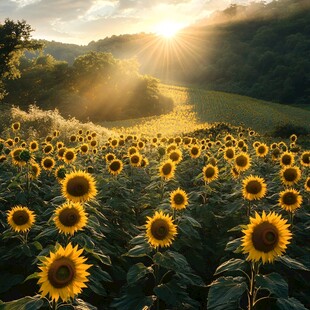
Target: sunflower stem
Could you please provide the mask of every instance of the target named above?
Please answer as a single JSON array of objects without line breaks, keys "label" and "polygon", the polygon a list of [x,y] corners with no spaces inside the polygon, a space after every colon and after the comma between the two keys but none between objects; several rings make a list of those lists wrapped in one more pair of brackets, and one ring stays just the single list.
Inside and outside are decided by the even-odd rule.
[{"label": "sunflower stem", "polygon": [[251,265],[251,273],[250,286],[248,296],[248,310],[253,310],[255,306],[255,295],[256,291],[255,284],[255,279],[258,272],[259,267],[257,263],[256,262],[252,262]]},{"label": "sunflower stem", "polygon": [[291,229],[293,229],[294,219],[294,212],[289,212],[289,220],[291,225]]}]

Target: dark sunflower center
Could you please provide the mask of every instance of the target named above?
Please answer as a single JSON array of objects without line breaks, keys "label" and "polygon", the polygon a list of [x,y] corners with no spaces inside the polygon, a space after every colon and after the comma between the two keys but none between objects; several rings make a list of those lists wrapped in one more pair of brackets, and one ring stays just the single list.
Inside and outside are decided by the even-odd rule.
[{"label": "dark sunflower center", "polygon": [[51,152],[52,148],[50,145],[48,146],[46,146],[44,150],[46,152],[44,153],[48,153]]},{"label": "dark sunflower center", "polygon": [[172,152],[171,154],[170,152],[169,158],[173,161],[178,161],[178,160],[180,156],[177,152]]},{"label": "dark sunflower center", "polygon": [[21,160],[20,156],[21,150],[16,150],[16,152],[15,150],[13,154],[14,160],[18,161],[22,161]]},{"label": "dark sunflower center", "polygon": [[65,156],[67,160],[72,160],[74,157],[74,153],[72,152],[67,152]]},{"label": "dark sunflower center", "polygon": [[282,200],[283,198],[283,203],[287,205],[292,205],[296,203],[297,201],[297,197],[295,193],[291,192],[288,192],[284,194]]},{"label": "dark sunflower center", "polygon": [[169,226],[167,222],[165,220],[161,219],[158,219],[154,221],[151,226],[151,232],[154,238],[158,240],[162,240],[166,238],[168,236],[169,232]]},{"label": "dark sunflower center", "polygon": [[90,184],[89,184],[88,180],[81,176],[76,176],[68,181],[67,186],[67,190],[70,195],[78,197],[78,196],[82,196],[88,193],[90,188]]},{"label": "dark sunflower center", "polygon": [[65,287],[70,284],[73,280],[75,276],[76,272],[74,263],[69,259],[65,257],[62,257],[57,260],[54,261],[51,265],[48,271],[48,279],[51,285],[56,288],[61,288]]},{"label": "dark sunflower center", "polygon": [[208,179],[209,178],[213,177],[215,173],[215,169],[212,167],[208,167],[205,171],[205,175]]},{"label": "dark sunflower center", "polygon": [[37,148],[37,144],[33,143],[30,145],[31,150],[32,149],[33,150]]},{"label": "dark sunflower center", "polygon": [[171,173],[172,169],[172,167],[170,163],[166,163],[162,168],[162,171],[164,175],[169,175]]},{"label": "dark sunflower center", "polygon": [[108,161],[110,161],[114,159],[114,155],[108,155],[107,158]]},{"label": "dark sunflower center", "polygon": [[266,253],[272,250],[276,247],[278,243],[279,237],[278,231],[274,225],[268,222],[264,222],[255,227],[252,235],[252,239],[253,245],[256,250],[261,251]]},{"label": "dark sunflower center", "polygon": [[310,187],[310,179],[308,179],[306,183],[307,187]]},{"label": "dark sunflower center", "polygon": [[74,208],[66,208],[60,212],[59,217],[59,221],[65,226],[66,226],[70,227],[75,225],[79,222],[80,218],[80,215],[78,211]]},{"label": "dark sunflower center", "polygon": [[113,161],[110,165],[110,169],[113,171],[117,171],[119,170],[121,166],[119,161]]},{"label": "dark sunflower center", "polygon": [[51,168],[53,165],[53,161],[50,159],[45,159],[44,162],[44,167],[49,168]]},{"label": "dark sunflower center", "polygon": [[265,146],[259,146],[258,148],[258,152],[259,154],[263,154],[267,151],[266,150]]},{"label": "dark sunflower center", "polygon": [[241,155],[236,158],[236,162],[237,166],[241,167],[245,167],[247,165],[248,161],[246,157],[242,155]]},{"label": "dark sunflower center", "polygon": [[29,215],[26,211],[22,210],[17,210],[19,211],[15,211],[13,215],[13,220],[16,225],[23,225],[27,223],[29,219]]},{"label": "dark sunflower center", "polygon": [[275,148],[272,153],[272,154],[274,157],[278,157],[280,153],[280,150],[277,148]]},{"label": "dark sunflower center", "polygon": [[199,151],[199,149],[195,147],[191,149],[192,156],[193,155],[197,155]]},{"label": "dark sunflower center", "polygon": [[309,164],[310,162],[310,154],[306,153],[308,154],[303,154],[302,158],[302,162],[306,164]]},{"label": "dark sunflower center", "polygon": [[296,169],[293,168],[289,168],[284,171],[283,175],[286,181],[292,181],[296,180],[297,176],[298,176],[297,173]]},{"label": "dark sunflower center", "polygon": [[81,151],[84,153],[86,153],[88,149],[88,147],[86,146],[81,146]]},{"label": "dark sunflower center", "polygon": [[65,148],[60,148],[62,149],[59,149],[58,153],[59,157],[63,157],[65,150]]},{"label": "dark sunflower center", "polygon": [[132,156],[131,157],[131,161],[134,165],[135,164],[139,163],[140,159],[139,156],[134,155]]},{"label": "dark sunflower center", "polygon": [[232,149],[228,149],[227,151],[226,149],[226,156],[227,158],[232,159],[234,156],[234,151]]},{"label": "dark sunflower center", "polygon": [[290,165],[292,161],[292,159],[290,155],[284,155],[282,158],[282,163],[285,165]]},{"label": "dark sunflower center", "polygon": [[180,193],[178,193],[174,196],[174,200],[175,204],[179,205],[183,204],[185,200],[184,196]]},{"label": "dark sunflower center", "polygon": [[255,180],[250,180],[252,181],[249,181],[245,188],[248,193],[252,194],[256,194],[260,193],[262,189],[262,185],[259,181]]}]

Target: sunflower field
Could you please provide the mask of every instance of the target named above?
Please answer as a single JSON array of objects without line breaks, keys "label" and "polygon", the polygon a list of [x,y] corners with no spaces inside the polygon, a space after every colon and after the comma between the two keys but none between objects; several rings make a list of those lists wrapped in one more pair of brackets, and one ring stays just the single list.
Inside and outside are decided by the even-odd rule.
[{"label": "sunflower field", "polygon": [[131,126],[110,129],[72,122],[50,120],[45,113],[37,122],[28,114],[12,114],[10,122],[0,134],[0,309],[28,310],[45,309],[113,309],[126,310],[169,309],[226,309],[263,309],[309,309],[310,235],[310,154],[308,142],[293,134],[287,139],[281,140],[262,135],[250,128],[222,123],[202,124],[189,128],[196,115],[188,107],[179,105],[177,111],[161,120],[148,120],[149,127]]}]

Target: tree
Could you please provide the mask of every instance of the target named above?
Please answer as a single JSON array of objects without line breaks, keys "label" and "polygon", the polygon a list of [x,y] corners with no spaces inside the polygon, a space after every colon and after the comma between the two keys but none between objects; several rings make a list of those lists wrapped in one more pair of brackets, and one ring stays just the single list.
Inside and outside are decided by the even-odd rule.
[{"label": "tree", "polygon": [[36,40],[31,39],[31,33],[33,30],[30,25],[25,22],[24,20],[15,22],[9,19],[6,19],[3,24],[0,24],[0,99],[2,99],[6,94],[3,83],[5,79],[16,79],[20,77],[19,64],[20,57],[23,55],[26,50],[30,51],[34,51],[42,48],[44,46]]}]

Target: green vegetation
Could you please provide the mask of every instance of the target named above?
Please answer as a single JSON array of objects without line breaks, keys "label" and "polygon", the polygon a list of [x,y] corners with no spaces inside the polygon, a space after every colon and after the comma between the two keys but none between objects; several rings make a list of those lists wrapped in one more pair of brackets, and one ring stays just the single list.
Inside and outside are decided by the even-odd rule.
[{"label": "green vegetation", "polygon": [[76,58],[74,62],[70,67],[65,61],[57,61],[51,55],[39,56],[31,60],[23,59],[21,66],[21,76],[19,80],[10,80],[5,83],[8,94],[5,99],[8,103],[20,106],[24,108],[33,103],[44,109],[52,109],[56,108],[65,116],[73,116],[81,120],[88,120],[97,121],[127,119],[166,113],[172,109],[172,100],[165,97],[159,92],[158,85],[159,81],[153,77],[140,74],[138,63],[134,60],[123,60],[115,59],[110,53],[96,52],[90,52]]}]

